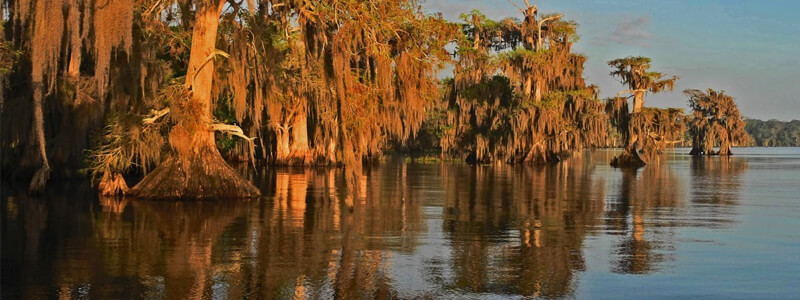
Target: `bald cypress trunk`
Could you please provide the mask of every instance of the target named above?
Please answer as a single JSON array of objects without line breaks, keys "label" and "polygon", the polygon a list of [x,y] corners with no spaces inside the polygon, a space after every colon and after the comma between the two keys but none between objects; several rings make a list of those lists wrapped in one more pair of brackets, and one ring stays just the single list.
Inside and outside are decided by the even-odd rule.
[{"label": "bald cypress trunk", "polygon": [[307,165],[311,163],[311,156],[308,135],[308,121],[305,111],[294,118],[294,124],[292,128],[292,143],[290,147],[290,152],[295,164]]},{"label": "bald cypress trunk", "polygon": [[631,130],[627,137],[626,142],[625,140],[626,145],[622,153],[618,156],[612,159],[611,166],[616,167],[632,167],[637,168],[646,165],[646,163],[641,157],[638,152],[638,142],[639,136]]},{"label": "bald cypress trunk", "polygon": [[275,164],[280,165],[292,165],[299,166],[312,164],[312,158],[308,135],[308,119],[306,109],[299,109],[292,113],[293,117],[286,121],[275,133],[276,135]]},{"label": "bald cypress trunk", "polygon": [[29,191],[34,192],[41,191],[45,186],[49,178],[51,170],[46,150],[46,145],[44,129],[43,106],[43,91],[44,87],[41,82],[34,82],[33,111],[33,130],[41,157],[42,161],[42,165],[38,171],[34,174],[29,187]]},{"label": "bald cypress trunk", "polygon": [[145,198],[171,199],[184,198],[241,198],[256,197],[260,194],[257,188],[236,173],[223,159],[216,147],[214,133],[211,127],[212,121],[212,97],[211,92],[214,69],[214,58],[219,17],[225,1],[217,0],[206,4],[197,8],[193,31],[191,52],[185,86],[189,92],[187,97],[173,100],[171,107],[172,118],[178,122],[169,133],[169,142],[173,150],[171,156],[163,162],[131,190],[132,195]]},{"label": "bald cypress trunk", "polygon": [[289,127],[285,124],[276,131],[276,142],[275,164],[287,164],[290,154],[290,136]]},{"label": "bald cypress trunk", "polygon": [[640,91],[636,91],[634,94],[633,111],[631,112],[636,113],[637,113],[641,112],[644,106],[644,93]]},{"label": "bald cypress trunk", "polygon": [[[630,167],[637,168],[646,165],[646,163],[643,158],[639,155],[639,142],[640,138],[646,138],[644,137],[640,137],[637,129],[630,126],[634,125],[629,121],[628,124],[627,133],[625,142],[625,146],[623,153],[611,160],[611,165],[615,167]],[[634,120],[636,115],[641,114],[644,107],[644,91],[634,91],[633,107],[632,110],[629,114],[628,120]]]},{"label": "bald cypress trunk", "polygon": [[728,156],[732,154],[731,150],[732,146],[730,140],[726,137],[722,137],[720,141],[720,148],[718,153],[717,154],[721,156]]},{"label": "bald cypress trunk", "polygon": [[[639,153],[639,143],[640,137],[637,130],[631,127],[633,123],[629,123],[628,133],[625,142],[625,146],[623,153],[611,160],[611,165],[615,167],[631,167],[636,168],[644,166],[646,163]],[[636,109],[636,102],[634,102],[634,111],[635,111],[629,119],[633,119],[633,115],[641,112],[641,105],[638,111]],[[638,102],[642,103],[643,101]]]},{"label": "bald cypress trunk", "polygon": [[702,155],[703,153],[702,142],[704,138],[704,134],[702,133],[695,133],[692,137],[692,148],[690,152],[690,155]]}]

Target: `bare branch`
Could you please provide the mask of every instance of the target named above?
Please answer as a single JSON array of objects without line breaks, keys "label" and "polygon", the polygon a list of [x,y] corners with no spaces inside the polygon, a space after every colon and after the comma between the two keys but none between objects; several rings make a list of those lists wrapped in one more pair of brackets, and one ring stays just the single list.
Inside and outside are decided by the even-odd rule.
[{"label": "bare branch", "polygon": [[146,10],[142,15],[147,16],[149,16],[155,9],[161,5],[161,2],[164,0],[158,0],[154,5]]},{"label": "bare branch", "polygon": [[211,127],[212,131],[217,131],[242,138],[250,142],[252,142],[256,137],[249,137],[245,135],[241,127],[235,125],[219,123],[214,123]]},{"label": "bare branch", "polygon": [[616,94],[616,97],[620,97],[620,95],[625,94],[634,94],[638,92],[645,92],[648,90],[646,89],[637,89],[635,90],[625,90],[621,91]]},{"label": "bare branch", "polygon": [[545,18],[539,21],[539,26],[541,29],[541,27],[545,22],[558,19],[562,17],[564,15],[559,14],[557,15]]},{"label": "bare branch", "polygon": [[532,7],[532,6],[529,1],[530,0],[524,0],[524,1],[529,9],[530,8]]},{"label": "bare branch", "polygon": [[143,119],[143,123],[146,124],[152,124],[156,122],[157,120],[166,115],[170,112],[170,108],[164,108],[166,109],[158,110],[151,110],[152,115],[154,116],[147,118]]},{"label": "bare branch", "polygon": [[217,49],[215,49],[205,60],[199,68],[197,69],[192,77],[192,82],[191,80],[192,85],[194,85],[194,81],[199,74],[202,69],[210,62],[218,56],[222,56],[228,59],[229,55],[229,54],[221,50]]},{"label": "bare branch", "polygon": [[524,15],[525,11],[525,10],[518,5],[517,3],[512,0],[506,0],[509,2],[519,9]]}]

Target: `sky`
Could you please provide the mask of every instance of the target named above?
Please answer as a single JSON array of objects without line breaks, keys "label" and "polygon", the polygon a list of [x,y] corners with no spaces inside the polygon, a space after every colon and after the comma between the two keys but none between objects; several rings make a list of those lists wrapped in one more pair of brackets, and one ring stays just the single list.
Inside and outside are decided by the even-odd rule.
[{"label": "sky", "polygon": [[[651,69],[680,77],[674,92],[647,96],[646,106],[688,108],[683,89],[711,89],[722,90],[734,97],[742,114],[748,118],[785,120],[800,119],[800,43],[800,1],[794,0],[537,0],[529,0],[538,7],[540,13],[558,12],[578,23],[579,42],[572,49],[588,57],[584,73],[587,83],[600,85],[601,97],[609,97],[624,89],[609,73],[608,60],[630,56],[646,56],[652,59]],[[423,0],[422,6],[428,13],[442,12],[445,18],[455,21],[460,14],[478,9],[490,18],[497,20],[507,17],[522,18],[522,14],[510,1],[524,7],[524,0]]]}]

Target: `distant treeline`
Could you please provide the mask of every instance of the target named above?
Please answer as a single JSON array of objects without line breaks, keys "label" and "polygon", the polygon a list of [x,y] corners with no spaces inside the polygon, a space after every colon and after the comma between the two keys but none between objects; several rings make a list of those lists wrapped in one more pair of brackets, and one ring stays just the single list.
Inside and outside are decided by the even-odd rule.
[{"label": "distant treeline", "polygon": [[775,147],[796,147],[800,146],[800,120],[794,120],[787,122],[776,120],[770,120],[766,121],[755,119],[746,119],[746,130],[752,138],[754,146]]}]

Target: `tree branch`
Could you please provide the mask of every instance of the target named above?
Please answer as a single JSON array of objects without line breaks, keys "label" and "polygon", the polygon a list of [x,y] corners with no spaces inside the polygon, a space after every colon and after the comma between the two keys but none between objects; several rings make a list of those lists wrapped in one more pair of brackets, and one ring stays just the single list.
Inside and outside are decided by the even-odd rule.
[{"label": "tree branch", "polygon": [[625,90],[621,91],[616,94],[616,97],[620,97],[621,94],[625,94],[627,93],[634,94],[638,92],[645,92],[648,90],[646,89],[638,89],[634,90]]},{"label": "tree branch", "polygon": [[213,131],[218,131],[224,133],[236,136],[244,139],[252,143],[255,137],[249,137],[245,135],[241,127],[235,125],[219,123],[215,123],[210,126]]},{"label": "tree branch", "polygon": [[532,7],[532,6],[529,1],[530,0],[524,0],[524,1],[526,4],[528,8]]},{"label": "tree branch", "polygon": [[147,118],[143,119],[143,123],[146,124],[152,124],[156,122],[157,120],[166,115],[170,112],[170,108],[164,108],[166,109],[158,110],[151,110],[152,115],[154,116]]},{"label": "tree branch", "polygon": [[196,78],[204,67],[218,55],[227,58],[229,57],[229,54],[221,50],[217,49],[215,49],[205,60],[199,68],[197,69],[192,77],[192,87],[194,84],[194,82]]},{"label": "tree branch", "polygon": [[545,22],[561,18],[563,15],[561,14],[560,14],[546,18],[543,19],[539,21],[539,24],[538,24],[540,28]]},{"label": "tree branch", "polygon": [[525,10],[518,5],[517,4],[517,3],[512,0],[506,0],[512,4],[517,8],[524,14],[525,12]]}]

